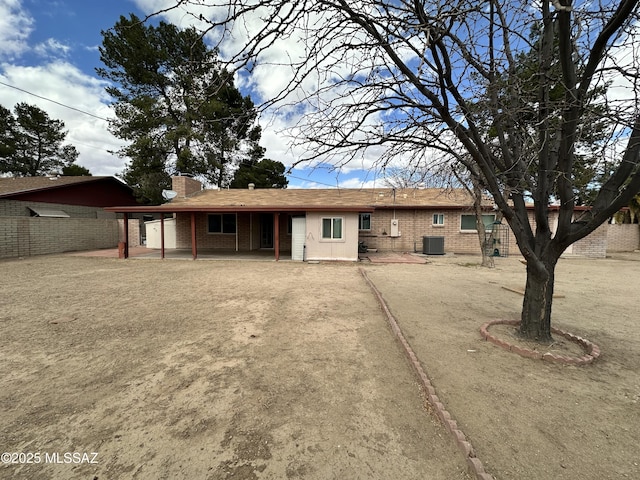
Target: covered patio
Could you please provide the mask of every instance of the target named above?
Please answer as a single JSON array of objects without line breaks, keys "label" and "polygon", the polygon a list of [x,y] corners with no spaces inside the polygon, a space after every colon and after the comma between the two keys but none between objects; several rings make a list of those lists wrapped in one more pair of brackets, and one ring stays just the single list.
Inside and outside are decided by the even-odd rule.
[{"label": "covered patio", "polygon": [[[136,256],[147,256],[151,258],[190,258],[194,260],[201,258],[227,258],[240,257],[260,259],[272,258],[276,261],[280,260],[282,254],[291,254],[290,241],[282,246],[283,222],[286,235],[287,215],[305,214],[297,209],[289,207],[284,210],[275,210],[271,208],[248,208],[228,207],[206,208],[180,207],[169,204],[151,207],[109,207],[104,209],[124,216],[124,239],[129,239],[129,219],[131,214],[152,214],[159,217],[160,231],[160,249],[151,249],[142,255],[138,252]],[[231,233],[221,231],[224,237],[226,247],[216,248],[201,246],[208,233],[203,227],[211,215],[223,218],[233,216],[233,229]],[[184,230],[185,221],[188,225],[189,239],[183,239],[182,244],[188,243],[190,247],[167,248],[165,222],[172,219],[178,219]],[[131,256],[131,250],[127,240],[122,243],[120,256],[126,259]],[[185,237],[179,233],[178,237]]]},{"label": "covered patio", "polygon": [[[273,250],[267,250],[239,251],[224,249],[199,249],[196,260],[232,260],[255,261],[276,261]],[[163,256],[161,249],[142,248],[138,247],[129,250],[129,258],[142,259],[158,259],[181,260],[194,260],[192,250],[186,249],[166,249]],[[281,255],[278,261],[289,261],[290,251],[280,251]]]}]

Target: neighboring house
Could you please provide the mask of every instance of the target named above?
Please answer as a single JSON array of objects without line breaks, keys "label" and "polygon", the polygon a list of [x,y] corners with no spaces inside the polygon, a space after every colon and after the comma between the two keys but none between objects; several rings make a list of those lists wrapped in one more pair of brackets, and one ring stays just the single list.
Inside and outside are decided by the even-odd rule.
[{"label": "neighboring house", "polygon": [[82,250],[113,247],[117,246],[120,234],[116,213],[104,211],[104,207],[114,205],[137,205],[132,189],[114,177],[73,176],[53,176],[51,177],[20,177],[0,178],[0,258],[14,257]]},{"label": "neighboring house", "polygon": [[[162,217],[170,215],[174,218],[155,222],[149,230],[149,245],[161,248],[163,257],[166,248],[190,249],[195,259],[202,250],[251,251],[261,249],[272,249],[277,260],[281,254],[296,260],[358,260],[358,243],[363,242],[371,250],[434,253],[478,253],[480,248],[476,230],[471,197],[463,189],[396,189],[384,188],[360,189],[250,189],[204,190],[199,182],[189,177],[173,177],[174,199],[163,205],[152,207],[111,207],[106,210],[128,215],[152,212]],[[571,253],[592,256],[604,256],[606,252],[606,230],[600,230],[571,247]],[[506,226],[497,226],[507,234],[491,247],[499,255],[505,254],[511,245],[513,254],[517,252],[515,240]],[[484,200],[485,223],[491,228],[496,217],[492,202]]]}]

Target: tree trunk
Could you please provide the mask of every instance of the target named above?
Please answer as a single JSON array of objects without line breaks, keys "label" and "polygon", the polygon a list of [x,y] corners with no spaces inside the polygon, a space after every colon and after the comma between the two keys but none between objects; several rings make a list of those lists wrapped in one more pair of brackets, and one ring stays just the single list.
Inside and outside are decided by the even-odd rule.
[{"label": "tree trunk", "polygon": [[482,261],[481,266],[489,268],[494,268],[495,266],[494,259],[492,253],[488,252],[487,243],[488,241],[491,242],[493,235],[488,239],[486,233],[486,228],[483,221],[482,214],[482,209],[477,209],[480,211],[476,211],[476,220],[477,230],[481,253],[482,257]]},{"label": "tree trunk", "polygon": [[476,226],[482,258],[482,262],[481,266],[489,268],[494,268],[495,265],[492,253],[488,253],[486,244],[487,242],[486,233],[486,229],[483,218],[483,209],[482,207],[483,191],[482,187],[478,178],[479,173],[471,175],[472,190],[466,189],[473,195],[473,207],[476,220]]},{"label": "tree trunk", "polygon": [[543,258],[527,262],[527,278],[519,334],[524,338],[541,343],[548,343],[552,342],[551,331],[551,314],[555,274],[555,268],[558,260],[557,256],[547,253]]}]

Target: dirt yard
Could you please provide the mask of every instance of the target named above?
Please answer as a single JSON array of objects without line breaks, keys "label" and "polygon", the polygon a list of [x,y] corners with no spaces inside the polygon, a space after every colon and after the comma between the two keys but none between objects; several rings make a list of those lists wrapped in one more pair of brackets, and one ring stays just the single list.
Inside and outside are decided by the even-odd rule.
[{"label": "dirt yard", "polygon": [[[640,478],[640,341],[639,318],[640,253],[619,260],[563,259],[558,266],[554,325],[598,343],[603,355],[592,365],[575,367],[522,358],[481,340],[479,326],[490,319],[517,318],[522,296],[504,288],[524,288],[524,267],[516,258],[497,259],[495,270],[480,269],[475,257],[433,257],[425,265],[329,264],[241,261],[124,260],[67,256],[50,256],[0,262],[0,449],[12,455],[1,457],[0,478],[109,479],[433,479],[469,479],[464,458],[432,413],[359,268],[364,268],[385,299],[445,405],[470,440],[485,469],[497,479],[605,479]],[[570,348],[559,338],[552,348],[562,352]]]}]

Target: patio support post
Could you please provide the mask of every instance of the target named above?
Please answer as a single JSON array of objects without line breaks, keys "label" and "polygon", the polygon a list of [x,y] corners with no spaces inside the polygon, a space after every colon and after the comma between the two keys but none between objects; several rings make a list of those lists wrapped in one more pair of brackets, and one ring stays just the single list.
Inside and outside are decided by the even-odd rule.
[{"label": "patio support post", "polygon": [[164,217],[164,213],[161,213],[160,225],[161,233],[161,259],[165,259],[165,230]]},{"label": "patio support post", "polygon": [[197,260],[197,254],[196,233],[196,225],[195,212],[191,212],[191,238],[192,252],[193,260]]},{"label": "patio support post", "polygon": [[122,215],[124,215],[124,250],[123,254],[125,260],[129,257],[129,216],[126,212]]},{"label": "patio support post", "polygon": [[279,247],[280,247],[279,243],[280,239],[279,232],[279,212],[274,213],[274,240],[275,260],[278,261],[279,259],[280,254]]},{"label": "patio support post", "polygon": [[249,250],[252,251],[253,249],[253,213],[249,213]]}]

